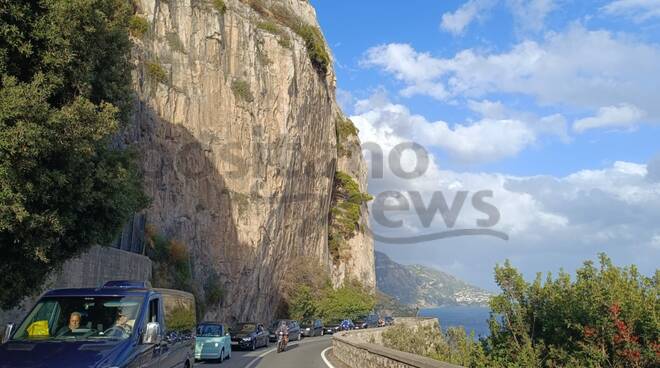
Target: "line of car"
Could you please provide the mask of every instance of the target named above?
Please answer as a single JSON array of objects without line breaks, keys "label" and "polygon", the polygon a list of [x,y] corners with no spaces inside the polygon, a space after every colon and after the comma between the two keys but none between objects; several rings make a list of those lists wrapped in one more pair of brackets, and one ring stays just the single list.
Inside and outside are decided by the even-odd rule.
[{"label": "line of car", "polygon": [[289,335],[289,341],[299,341],[304,337],[322,336],[326,334],[332,334],[336,332],[357,329],[380,327],[393,324],[392,316],[382,318],[373,313],[363,318],[357,319],[355,323],[350,319],[338,320],[325,325],[321,319],[316,319],[300,323],[296,320],[284,319],[273,321],[267,329],[263,324],[251,322],[239,323],[227,329],[225,324],[217,322],[205,322],[198,324],[196,333],[195,360],[213,360],[221,362],[231,357],[231,351],[239,349],[244,350],[254,350],[264,347],[268,347],[270,343],[277,341],[276,329],[283,322],[287,324]]}]

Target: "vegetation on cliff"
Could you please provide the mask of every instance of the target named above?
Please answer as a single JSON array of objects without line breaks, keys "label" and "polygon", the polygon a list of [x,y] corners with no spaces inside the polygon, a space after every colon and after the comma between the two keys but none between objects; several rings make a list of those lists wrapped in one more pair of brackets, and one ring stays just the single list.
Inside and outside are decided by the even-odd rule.
[{"label": "vegetation on cliff", "polygon": [[[350,119],[340,116],[336,119],[335,123],[337,146],[337,150],[338,156],[343,157],[350,157],[355,150],[355,148],[350,146],[350,144],[354,137],[358,137],[358,131]],[[359,142],[356,138],[354,141],[356,146],[359,148]]]},{"label": "vegetation on cliff", "polygon": [[330,253],[335,263],[348,259],[351,255],[346,253],[347,241],[354,237],[359,228],[359,224],[362,204],[372,199],[371,195],[361,192],[358,184],[351,176],[346,173],[338,171],[335,174],[329,225],[329,235],[328,244]]},{"label": "vegetation on cliff", "polygon": [[[473,367],[656,367],[660,362],[660,270],[652,277],[643,277],[634,266],[623,268],[614,266],[609,258],[601,254],[599,268],[589,261],[578,270],[574,282],[568,273],[561,272],[556,279],[549,275],[543,283],[540,273],[533,283],[526,282],[520,273],[508,263],[495,268],[495,280],[503,292],[490,301],[493,316],[489,322],[491,335],[478,342],[465,338],[465,333],[458,331],[430,336],[422,354],[442,360]],[[394,348],[412,352],[408,341],[398,340],[394,337],[385,339],[386,344]],[[450,342],[458,337],[461,343],[456,344]],[[411,337],[410,331],[397,331]]]},{"label": "vegetation on cliff", "polygon": [[314,67],[321,76],[325,76],[327,74],[331,61],[322,33],[317,27],[306,23],[285,7],[281,5],[275,5],[269,8],[262,0],[244,0],[250,7],[262,16],[273,19],[289,28],[300,37],[302,38],[305,43],[306,49],[311,62]]},{"label": "vegetation on cliff", "polygon": [[282,285],[284,302],[283,308],[278,313],[280,317],[286,317],[299,320],[306,320],[314,318],[321,318],[327,322],[347,318],[356,318],[366,315],[375,308],[376,298],[356,280],[346,281],[344,285],[336,289],[332,287],[328,275],[323,272],[319,272],[322,268],[318,262],[310,259],[299,259],[293,262],[295,269],[289,271]]},{"label": "vegetation on cliff", "polygon": [[130,115],[132,105],[129,28],[131,12],[128,2],[121,0],[100,0],[78,1],[46,0],[37,2],[2,1],[0,8],[0,94],[0,252],[3,256],[0,271],[3,276],[0,282],[0,307],[14,307],[25,296],[39,292],[47,276],[67,260],[96,244],[109,244],[117,235],[122,226],[133,213],[147,204],[131,152],[117,148],[113,141]]},{"label": "vegetation on cliff", "polygon": [[158,233],[152,225],[147,225],[145,230],[146,254],[152,261],[152,283],[153,287],[168,288],[190,292],[195,294],[197,314],[199,318],[203,317],[208,307],[219,305],[222,301],[224,294],[220,278],[214,271],[208,272],[203,285],[197,285],[194,281],[192,275],[192,264],[187,246],[181,242],[174,239],[170,239]]}]

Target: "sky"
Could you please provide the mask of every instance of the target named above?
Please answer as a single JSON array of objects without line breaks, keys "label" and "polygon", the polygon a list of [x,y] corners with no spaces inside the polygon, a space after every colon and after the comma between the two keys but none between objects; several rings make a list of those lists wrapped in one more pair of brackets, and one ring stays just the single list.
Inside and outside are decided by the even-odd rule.
[{"label": "sky", "polygon": [[[660,264],[660,35],[660,0],[498,0],[385,2],[369,0],[311,0],[335,61],[338,101],[357,127],[364,148],[373,143],[383,151],[383,175],[377,173],[378,157],[364,150],[370,168],[368,191],[382,202],[372,201],[370,227],[378,237],[376,247],[400,263],[427,265],[444,270],[476,285],[495,291],[492,268],[508,259],[530,279],[538,272],[573,271],[585,261],[605,251],[617,265],[636,264],[642,273],[652,275]],[[459,229],[488,229],[507,234],[508,240],[485,235],[410,240],[412,236],[436,234]],[[455,222],[428,209],[429,203],[444,204],[446,213],[454,213]],[[473,202],[486,202],[497,209],[497,217],[481,210]],[[390,166],[393,152],[401,169],[415,175],[404,175]],[[399,211],[387,210],[383,221],[382,206],[400,205]],[[410,142],[419,145],[398,155],[395,147],[409,147]],[[384,238],[409,239],[395,244]]]}]

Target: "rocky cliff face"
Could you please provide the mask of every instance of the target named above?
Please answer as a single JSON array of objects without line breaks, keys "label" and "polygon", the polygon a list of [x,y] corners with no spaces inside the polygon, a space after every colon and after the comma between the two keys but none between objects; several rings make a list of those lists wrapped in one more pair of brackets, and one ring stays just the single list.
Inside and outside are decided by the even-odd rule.
[{"label": "rocky cliff face", "polygon": [[[303,258],[318,260],[337,286],[348,278],[358,278],[372,288],[375,283],[372,241],[362,235],[350,240],[351,261],[333,265],[328,250],[328,217],[335,172],[340,168],[350,172],[364,189],[366,185],[365,170],[359,146],[354,144],[351,156],[338,159],[335,121],[341,114],[335,100],[334,74],[330,66],[326,73],[310,59],[309,44],[282,19],[282,13],[303,24],[318,27],[314,9],[305,0],[252,1],[136,0],[135,15],[149,22],[145,32],[134,36],[134,80],[137,97],[134,127],[126,134],[127,143],[136,147],[141,155],[146,191],[153,199],[146,220],[160,232],[187,245],[191,256],[194,283],[202,294],[204,285],[212,275],[221,281],[224,296],[219,305],[208,306],[206,318],[225,320],[269,320],[280,301],[279,287],[285,273],[293,270],[293,260]],[[361,222],[367,220],[366,207],[362,208]]]}]

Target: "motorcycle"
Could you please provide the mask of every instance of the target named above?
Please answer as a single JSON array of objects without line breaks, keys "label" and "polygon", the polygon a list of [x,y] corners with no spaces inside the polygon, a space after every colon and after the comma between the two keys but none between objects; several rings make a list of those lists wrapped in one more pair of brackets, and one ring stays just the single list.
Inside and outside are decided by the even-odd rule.
[{"label": "motorcycle", "polygon": [[284,332],[279,332],[278,336],[277,353],[279,353],[285,351],[287,343],[286,338]]}]

